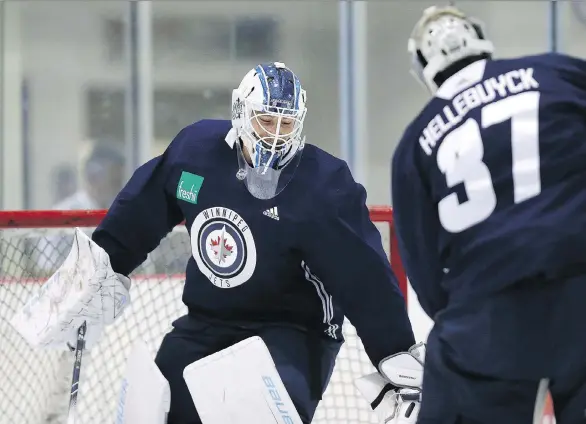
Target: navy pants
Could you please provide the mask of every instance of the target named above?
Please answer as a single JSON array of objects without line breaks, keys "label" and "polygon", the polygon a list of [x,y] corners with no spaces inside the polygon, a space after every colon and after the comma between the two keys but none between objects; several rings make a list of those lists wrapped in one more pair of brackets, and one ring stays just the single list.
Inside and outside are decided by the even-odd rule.
[{"label": "navy pants", "polygon": [[451,305],[435,319],[436,323],[428,339],[421,408],[417,424],[531,424],[538,386],[540,378],[549,378],[557,424],[571,424],[586,423],[586,275],[558,281],[539,279],[524,281],[486,299],[464,302],[460,305]]},{"label": "navy pants", "polygon": [[[182,374],[186,366],[197,360],[223,349],[254,335],[260,336],[268,347],[283,382],[303,422],[310,423],[321,397],[329,381],[341,343],[316,338],[311,350],[308,346],[308,335],[301,330],[283,326],[263,326],[243,328],[196,320],[188,315],[175,321],[173,330],[165,336],[156,357],[155,361],[162,373],[170,383],[171,403],[168,424],[197,424],[201,423]],[[312,395],[311,389],[312,379],[317,377],[319,386],[319,395]],[[311,374],[316,371],[310,359],[310,352],[316,355],[318,376]]]}]

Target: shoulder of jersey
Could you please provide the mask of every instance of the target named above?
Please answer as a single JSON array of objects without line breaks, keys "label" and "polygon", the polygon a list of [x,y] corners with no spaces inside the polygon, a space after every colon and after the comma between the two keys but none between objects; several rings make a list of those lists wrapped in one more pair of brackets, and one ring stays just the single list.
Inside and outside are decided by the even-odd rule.
[{"label": "shoulder of jersey", "polygon": [[491,76],[513,70],[526,67],[531,67],[535,68],[546,67],[550,68],[555,67],[565,60],[566,56],[562,54],[549,52],[539,54],[492,60],[487,62],[487,73]]},{"label": "shoulder of jersey", "polygon": [[335,174],[347,166],[345,161],[312,144],[306,144],[299,167],[303,177],[314,184],[318,181],[320,182],[324,182],[331,178],[333,174]]},{"label": "shoulder of jersey", "polygon": [[189,159],[193,160],[198,156],[229,147],[224,139],[232,127],[230,120],[217,120],[208,119],[198,121],[184,128],[175,138],[169,147],[170,154],[174,160]]},{"label": "shoulder of jersey", "polygon": [[510,58],[492,60],[495,64],[510,64],[515,66],[519,63],[538,64],[546,65],[549,64],[554,64],[558,63],[568,57],[567,55],[559,53],[553,52],[547,52],[531,55],[521,56]]},{"label": "shoulder of jersey", "polygon": [[187,147],[199,148],[214,147],[217,141],[222,141],[225,145],[225,138],[232,127],[231,122],[227,120],[204,119],[196,122],[184,128],[180,135],[180,145]]},{"label": "shoulder of jersey", "polygon": [[308,192],[313,193],[314,198],[324,200],[328,198],[332,195],[339,195],[342,191],[346,191],[348,188],[349,181],[353,181],[348,165],[345,161],[333,155],[314,145],[306,144],[296,177],[301,179],[303,184],[309,188]]},{"label": "shoulder of jersey", "polygon": [[518,58],[522,63],[536,68],[546,69],[551,69],[558,72],[563,72],[569,70],[569,69],[583,73],[586,68],[586,61],[582,58],[562,53],[547,52],[546,53]]}]

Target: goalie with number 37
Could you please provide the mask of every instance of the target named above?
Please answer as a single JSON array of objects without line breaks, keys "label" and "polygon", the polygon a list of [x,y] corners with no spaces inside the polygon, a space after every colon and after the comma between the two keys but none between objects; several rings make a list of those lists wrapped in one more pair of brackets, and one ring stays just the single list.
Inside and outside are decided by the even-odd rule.
[{"label": "goalie with number 37", "polygon": [[522,423],[541,422],[539,407],[545,403],[542,382],[548,382],[558,424],[583,423],[586,402],[586,345],[584,341],[586,309],[586,61],[555,53],[498,60],[492,58],[493,46],[486,38],[480,24],[455,7],[429,7],[416,25],[409,43],[416,74],[433,96],[405,132],[395,152],[392,165],[392,198],[400,252],[412,285],[424,310],[435,322],[428,339],[419,423]]},{"label": "goalie with number 37", "polygon": [[[342,322],[346,315],[356,328],[371,362],[381,370],[355,383],[383,419],[396,416],[408,394],[410,406],[418,404],[418,389],[400,388],[392,382],[401,366],[414,368],[413,374],[421,373],[421,363],[396,354],[409,349],[415,342],[403,298],[382,245],[381,235],[369,217],[364,187],[354,181],[346,163],[305,142],[302,132],[306,111],[306,95],[297,76],[281,62],[258,65],[247,74],[233,94],[232,120],[202,120],[181,130],[163,154],[138,168],[89,240],[78,234],[79,246],[86,246],[84,269],[102,268],[110,281],[122,283],[174,227],[184,221],[190,236],[192,257],[188,260],[183,298],[189,313],[174,322],[172,331],[166,335],[154,360],[163,378],[154,377],[153,368],[135,366],[124,392],[134,393],[166,380],[171,391],[168,424],[285,423],[309,423],[326,388],[342,341]],[[127,395],[127,399],[143,399],[139,409],[133,401],[125,402],[124,419],[161,404],[145,395]],[[95,328],[100,319],[90,321],[88,336]],[[150,421],[136,420],[142,424],[150,424],[159,413],[151,413]],[[91,311],[100,310],[98,289],[94,289],[98,305]],[[143,363],[145,355],[136,355],[137,363]],[[94,283],[100,278],[84,275]],[[82,315],[72,322],[79,325]]]}]

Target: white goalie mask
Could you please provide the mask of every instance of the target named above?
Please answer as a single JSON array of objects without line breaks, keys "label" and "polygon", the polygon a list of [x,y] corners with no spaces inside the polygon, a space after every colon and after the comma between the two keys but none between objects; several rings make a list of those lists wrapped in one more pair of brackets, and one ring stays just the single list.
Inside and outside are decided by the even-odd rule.
[{"label": "white goalie mask", "polygon": [[238,178],[244,180],[250,192],[257,198],[266,199],[276,196],[290,181],[299,162],[305,141],[302,133],[304,120],[306,115],[306,92],[302,89],[298,77],[281,62],[258,65],[247,73],[238,88],[233,90],[232,103],[232,129],[226,140],[237,145],[239,164]]},{"label": "white goalie mask", "polygon": [[408,50],[412,57],[413,72],[416,78],[421,82],[434,94],[438,88],[435,79],[438,74],[453,64],[467,57],[485,54],[491,55],[494,50],[493,43],[485,39],[481,22],[467,16],[457,8],[452,6],[440,7],[434,6],[426,9],[414,28],[408,43]]}]

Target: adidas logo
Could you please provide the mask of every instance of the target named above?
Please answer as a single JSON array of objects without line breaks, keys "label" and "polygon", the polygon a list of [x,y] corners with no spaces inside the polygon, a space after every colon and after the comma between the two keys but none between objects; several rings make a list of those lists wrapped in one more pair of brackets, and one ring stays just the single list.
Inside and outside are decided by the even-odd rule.
[{"label": "adidas logo", "polygon": [[263,212],[264,215],[276,220],[279,220],[279,217],[277,207],[273,207],[268,209]]}]

